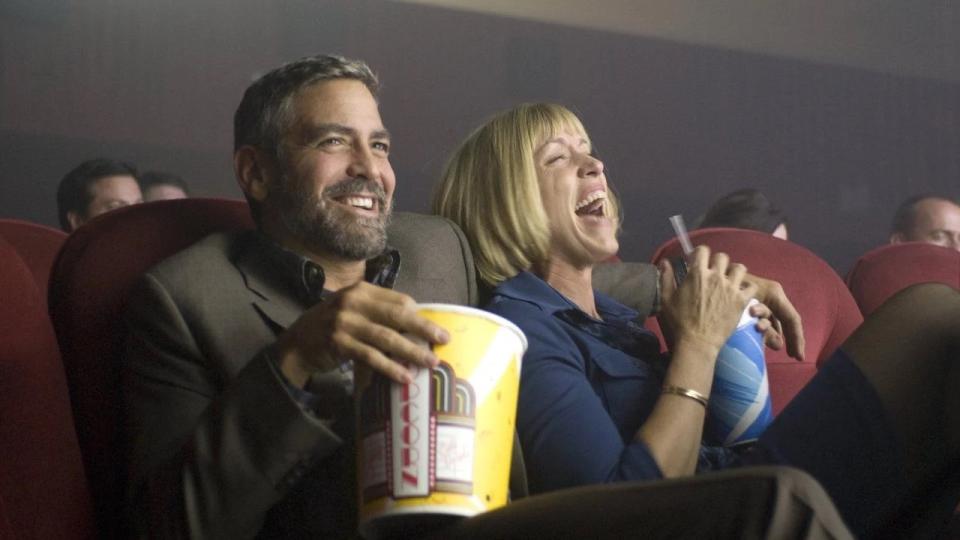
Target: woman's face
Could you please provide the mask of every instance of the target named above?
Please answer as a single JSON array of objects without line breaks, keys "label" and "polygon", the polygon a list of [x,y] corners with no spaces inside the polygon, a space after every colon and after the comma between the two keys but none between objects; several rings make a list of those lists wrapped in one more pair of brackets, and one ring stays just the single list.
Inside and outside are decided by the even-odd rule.
[{"label": "woman's face", "polygon": [[566,130],[545,141],[535,150],[534,156],[542,201],[548,218],[551,235],[550,258],[552,264],[561,261],[576,267],[589,266],[609,258],[619,250],[615,232],[617,224],[607,201],[607,185],[603,163],[592,155],[590,145],[584,134],[571,130]]}]

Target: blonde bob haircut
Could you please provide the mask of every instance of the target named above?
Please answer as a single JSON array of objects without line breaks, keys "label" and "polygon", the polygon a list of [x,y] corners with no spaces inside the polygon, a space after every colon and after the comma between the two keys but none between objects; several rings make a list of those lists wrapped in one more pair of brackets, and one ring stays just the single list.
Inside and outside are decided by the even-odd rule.
[{"label": "blonde bob haircut", "polygon": [[[589,143],[589,138],[579,118],[564,106],[553,104],[536,103],[520,105],[496,115],[469,135],[449,159],[434,195],[433,212],[453,221],[465,232],[473,252],[479,277],[485,283],[492,286],[547,261],[550,250],[550,236],[548,220],[542,203],[534,153],[545,141],[563,132],[580,133]],[[605,206],[607,215],[616,217],[619,225],[619,206],[611,191]]]}]

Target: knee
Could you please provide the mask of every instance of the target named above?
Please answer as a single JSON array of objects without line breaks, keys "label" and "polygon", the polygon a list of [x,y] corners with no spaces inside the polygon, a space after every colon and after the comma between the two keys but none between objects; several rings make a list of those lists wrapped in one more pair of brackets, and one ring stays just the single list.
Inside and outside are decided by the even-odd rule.
[{"label": "knee", "polygon": [[907,327],[933,341],[945,345],[960,343],[960,325],[956,325],[960,318],[960,291],[949,285],[938,283],[923,283],[910,286],[896,293],[875,312],[870,317],[901,326]]},{"label": "knee", "polygon": [[922,283],[909,286],[896,293],[881,306],[881,310],[893,311],[902,316],[920,317],[932,321],[940,320],[947,321],[956,321],[960,311],[960,291],[953,287],[942,283]]},{"label": "knee", "polygon": [[903,297],[909,301],[930,304],[942,303],[947,304],[960,302],[960,290],[946,284],[933,282],[921,283],[911,285],[896,293],[892,298]]}]

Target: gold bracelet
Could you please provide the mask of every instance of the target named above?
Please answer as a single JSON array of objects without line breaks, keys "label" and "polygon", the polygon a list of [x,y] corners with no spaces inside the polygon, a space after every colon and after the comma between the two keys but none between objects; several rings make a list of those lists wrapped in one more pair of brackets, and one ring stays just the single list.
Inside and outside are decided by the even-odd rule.
[{"label": "gold bracelet", "polygon": [[699,403],[705,408],[708,406],[709,397],[704,395],[701,393],[691,389],[671,385],[667,385],[662,388],[662,393],[667,394],[673,394],[689,398]]}]

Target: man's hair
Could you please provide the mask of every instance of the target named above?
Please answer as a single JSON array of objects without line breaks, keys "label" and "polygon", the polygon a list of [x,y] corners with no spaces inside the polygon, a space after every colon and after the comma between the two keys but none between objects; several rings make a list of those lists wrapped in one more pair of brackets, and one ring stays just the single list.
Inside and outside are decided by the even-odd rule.
[{"label": "man's hair", "polygon": [[[279,159],[282,155],[280,141],[292,122],[292,102],[298,92],[318,82],[340,79],[350,79],[362,82],[376,99],[379,88],[379,82],[376,76],[364,62],[335,55],[316,55],[293,61],[262,75],[247,88],[234,116],[234,151],[248,145],[261,149]],[[260,208],[258,202],[247,196],[254,220],[259,221]]]},{"label": "man's hair", "polygon": [[928,193],[913,196],[903,201],[895,212],[891,226],[891,235],[898,234],[909,237],[916,224],[916,219],[918,214],[917,209],[918,203],[927,200],[940,200],[958,204],[957,201],[949,197],[937,194]]},{"label": "man's hair", "polygon": [[293,61],[271,71],[260,77],[247,88],[234,116],[234,151],[245,145],[251,145],[276,154],[280,139],[292,120],[291,107],[294,96],[301,90],[321,81],[339,79],[351,79],[361,81],[376,98],[379,86],[377,77],[364,62],[333,55],[316,55]]},{"label": "man's hair", "polygon": [[[433,198],[433,211],[453,221],[463,229],[472,247],[479,276],[487,285],[495,285],[546,260],[550,249],[549,223],[541,198],[534,155],[538,146],[562,131],[571,130],[588,137],[578,117],[565,107],[554,104],[523,104],[495,116],[468,136],[448,161]],[[611,190],[606,201],[610,214],[620,222],[619,205]]]},{"label": "man's hair", "polygon": [[150,187],[166,185],[174,186],[182,190],[185,194],[190,195],[189,187],[182,177],[171,173],[156,171],[150,171],[141,174],[139,178],[140,189],[145,193]]},{"label": "man's hair", "polygon": [[70,231],[71,227],[67,214],[72,211],[78,213],[83,217],[87,217],[87,210],[94,197],[89,187],[103,177],[126,175],[138,180],[138,172],[134,165],[126,162],[102,158],[97,158],[83,162],[67,173],[60,181],[57,192],[58,217],[61,228],[65,231]]},{"label": "man's hair", "polygon": [[786,216],[759,190],[751,188],[745,188],[730,193],[715,201],[706,212],[699,224],[699,228],[710,227],[728,227],[755,230],[771,234],[781,224],[787,225]]}]

